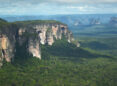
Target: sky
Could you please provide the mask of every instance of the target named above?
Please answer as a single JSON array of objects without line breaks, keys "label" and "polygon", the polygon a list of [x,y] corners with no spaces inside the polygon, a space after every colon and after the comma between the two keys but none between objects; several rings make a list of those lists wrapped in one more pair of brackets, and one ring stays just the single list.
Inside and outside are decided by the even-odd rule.
[{"label": "sky", "polygon": [[0,15],[49,15],[66,14],[108,14],[117,13],[117,0],[0,0]]}]

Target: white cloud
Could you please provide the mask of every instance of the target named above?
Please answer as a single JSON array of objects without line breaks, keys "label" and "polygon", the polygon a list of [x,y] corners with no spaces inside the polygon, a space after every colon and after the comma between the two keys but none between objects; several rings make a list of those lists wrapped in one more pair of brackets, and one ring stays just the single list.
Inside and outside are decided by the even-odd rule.
[{"label": "white cloud", "polygon": [[0,0],[0,14],[12,14],[10,15],[17,14],[38,14],[36,15],[41,14],[69,14],[86,13],[117,13],[117,0]]},{"label": "white cloud", "polygon": [[117,3],[117,0],[0,0],[0,2],[4,4],[7,3],[11,4],[14,3],[18,3],[22,2],[26,4],[29,3],[35,4],[46,3],[55,3],[58,4],[56,3],[60,4],[58,3],[63,4],[61,3],[66,4],[85,4],[83,3],[88,4],[102,4],[106,3],[104,4],[109,3]]}]

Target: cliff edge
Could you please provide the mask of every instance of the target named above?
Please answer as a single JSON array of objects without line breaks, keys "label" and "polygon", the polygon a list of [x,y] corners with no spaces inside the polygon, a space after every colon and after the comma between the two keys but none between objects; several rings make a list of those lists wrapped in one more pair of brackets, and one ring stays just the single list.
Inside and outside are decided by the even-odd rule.
[{"label": "cliff edge", "polygon": [[[60,40],[64,38],[65,39],[70,43],[71,43],[75,40],[74,39],[72,34],[73,33],[68,30],[68,26],[67,25],[57,21],[51,20],[37,20],[33,21],[24,21],[9,23],[5,21],[0,21],[0,66],[2,66],[2,61],[5,60],[8,62],[10,62],[14,59],[17,54],[17,53],[21,52],[20,53],[19,55],[23,54],[22,51],[26,51],[28,54],[33,56],[34,57],[41,59],[41,50],[40,45],[48,45],[52,46],[53,44],[56,40]],[[79,44],[77,41],[77,45],[79,48]]]}]

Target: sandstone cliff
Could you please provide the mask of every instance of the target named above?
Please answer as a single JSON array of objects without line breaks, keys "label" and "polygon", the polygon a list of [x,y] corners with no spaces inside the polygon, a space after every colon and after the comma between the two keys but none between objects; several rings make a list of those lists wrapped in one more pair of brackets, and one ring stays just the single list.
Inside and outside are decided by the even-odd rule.
[{"label": "sandstone cliff", "polygon": [[9,62],[13,59],[14,55],[16,49],[15,49],[16,35],[17,29],[18,29],[16,25],[9,23],[2,21],[4,22],[0,22],[0,67],[2,65],[2,61],[5,60],[8,62]]},{"label": "sandstone cliff", "polygon": [[[46,44],[51,46],[56,40],[64,38],[70,43],[74,41],[74,39],[72,35],[72,32],[69,31],[67,25],[64,24],[56,21],[44,21],[41,20],[37,21],[30,21],[16,22],[11,24],[9,23],[4,22],[4,24],[2,23],[0,27],[0,32],[1,30],[0,37],[0,67],[2,64],[3,59],[4,59],[8,62],[9,62],[14,59],[14,56],[20,51],[18,50],[24,51],[20,49],[26,49],[27,52],[34,57],[41,59],[41,53],[40,44],[44,45]],[[25,47],[26,48],[21,48],[21,47]],[[78,46],[79,46],[78,42],[77,45]],[[22,54],[21,52],[20,54]],[[4,26],[5,25],[7,26]]]}]

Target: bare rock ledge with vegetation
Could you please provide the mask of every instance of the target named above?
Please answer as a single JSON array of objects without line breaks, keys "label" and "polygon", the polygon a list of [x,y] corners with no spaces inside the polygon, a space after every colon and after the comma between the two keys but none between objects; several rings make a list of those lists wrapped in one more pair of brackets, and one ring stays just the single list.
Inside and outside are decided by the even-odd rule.
[{"label": "bare rock ledge with vegetation", "polygon": [[2,66],[3,59],[4,60],[8,62],[14,61],[12,60],[19,54],[17,53],[22,54],[21,52],[27,53],[28,55],[32,55],[34,57],[41,59],[41,52],[40,45],[48,45],[52,46],[55,41],[58,40],[65,39],[70,43],[75,43],[77,47],[79,47],[79,43],[74,40],[72,33],[68,30],[68,26],[67,25],[57,21],[51,20],[44,20],[26,21],[21,21],[10,23],[4,20],[0,19],[0,66]]}]

